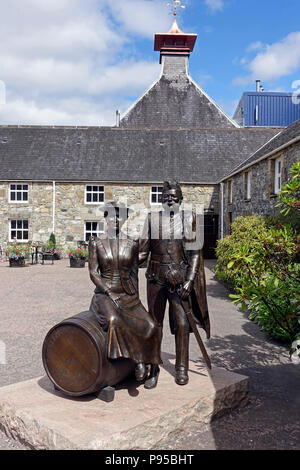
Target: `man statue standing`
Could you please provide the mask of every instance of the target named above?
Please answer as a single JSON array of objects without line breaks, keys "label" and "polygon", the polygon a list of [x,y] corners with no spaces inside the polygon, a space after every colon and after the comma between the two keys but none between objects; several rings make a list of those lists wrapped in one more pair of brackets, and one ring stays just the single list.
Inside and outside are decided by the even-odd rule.
[{"label": "man statue standing", "polygon": [[[149,214],[145,224],[140,247],[140,262],[142,263],[150,257],[146,274],[147,280],[147,295],[149,312],[156,320],[159,326],[162,328],[167,301],[169,305],[169,315],[171,331],[175,336],[176,351],[175,382],[180,385],[188,384],[189,344],[189,335],[191,330],[186,311],[187,304],[195,320],[206,332],[207,338],[210,338],[210,326],[207,303],[204,267],[200,243],[196,243],[196,232],[197,218],[195,213],[182,211],[180,209],[183,198],[180,186],[177,182],[165,182],[162,195],[163,210],[159,212],[153,212]],[[144,387],[153,387],[157,382],[160,367],[153,365]]]}]

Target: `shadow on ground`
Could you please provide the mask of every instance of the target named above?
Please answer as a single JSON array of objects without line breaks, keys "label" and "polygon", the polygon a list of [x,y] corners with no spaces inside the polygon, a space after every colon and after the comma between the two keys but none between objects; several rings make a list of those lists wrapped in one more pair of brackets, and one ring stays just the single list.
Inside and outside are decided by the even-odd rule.
[{"label": "shadow on ground", "polygon": [[[260,331],[258,325],[246,320],[243,326],[244,334],[239,335],[215,336],[208,342],[211,359],[214,367],[220,367],[250,377],[250,402],[246,407],[231,412],[227,415],[207,425],[196,426],[192,424],[184,433],[173,436],[165,448],[189,449],[252,450],[281,449],[294,450],[299,449],[300,441],[300,425],[299,420],[300,398],[300,367],[289,362],[287,348],[276,342],[268,339],[264,333]],[[203,358],[194,361],[203,366]]]}]

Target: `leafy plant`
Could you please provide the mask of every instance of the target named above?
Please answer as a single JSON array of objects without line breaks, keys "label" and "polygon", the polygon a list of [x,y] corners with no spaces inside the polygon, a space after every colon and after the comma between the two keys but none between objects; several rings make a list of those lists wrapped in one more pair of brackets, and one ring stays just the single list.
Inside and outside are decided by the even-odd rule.
[{"label": "leafy plant", "polygon": [[82,248],[69,248],[69,258],[76,259],[87,259],[88,257],[88,251]]},{"label": "leafy plant", "polygon": [[14,243],[14,244],[8,247],[6,251],[6,256],[8,256],[10,260],[17,260],[15,261],[22,259],[29,259],[30,255],[30,253],[28,247],[17,243]]},{"label": "leafy plant", "polygon": [[54,233],[51,233],[49,240],[49,242],[48,242],[52,247],[54,250],[56,247],[56,238]]},{"label": "leafy plant", "polygon": [[291,210],[300,211],[300,161],[296,161],[291,167],[290,170],[290,178],[288,182],[283,186],[279,194],[279,198],[280,202],[277,206],[281,207],[281,212],[285,215],[289,214]]},{"label": "leafy plant", "polygon": [[232,225],[232,234],[219,242],[217,249],[218,260],[216,274],[234,286],[236,293],[230,296],[235,304],[240,304],[244,312],[247,307],[250,312],[249,318],[257,322],[268,335],[285,342],[292,342],[296,335],[300,333],[300,267],[298,262],[299,254],[299,239],[291,226],[287,225],[276,227],[269,226],[264,218],[256,216],[237,218]]}]

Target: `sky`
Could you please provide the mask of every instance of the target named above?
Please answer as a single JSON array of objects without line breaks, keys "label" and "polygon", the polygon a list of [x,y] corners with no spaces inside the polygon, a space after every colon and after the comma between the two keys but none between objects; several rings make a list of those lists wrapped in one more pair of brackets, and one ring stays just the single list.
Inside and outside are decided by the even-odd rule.
[{"label": "sky", "polygon": [[[171,0],[0,0],[0,124],[59,125],[85,125],[106,126],[114,125],[116,110],[120,110],[122,115],[154,81],[160,74],[159,53],[153,50],[155,32],[165,32],[170,29],[173,19],[168,4]],[[260,78],[265,91],[281,91],[292,92],[300,88],[300,1],[295,0],[183,0],[178,19],[179,28],[186,32],[198,34],[195,50],[191,55],[189,66],[191,76],[220,107],[231,117],[243,92],[255,90],[255,80]]]}]

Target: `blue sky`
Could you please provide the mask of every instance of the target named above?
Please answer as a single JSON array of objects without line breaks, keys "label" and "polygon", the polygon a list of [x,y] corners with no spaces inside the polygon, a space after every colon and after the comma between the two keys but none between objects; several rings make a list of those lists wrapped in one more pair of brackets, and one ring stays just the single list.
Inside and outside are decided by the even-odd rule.
[{"label": "blue sky", "polygon": [[[154,32],[165,32],[170,28],[172,21],[167,4],[169,0],[11,0],[0,0],[0,124],[83,125],[114,125],[116,108],[123,113],[133,103],[158,76],[160,71],[159,53],[153,51]],[[187,0],[182,2],[186,7],[178,18],[179,27],[184,31],[198,34],[196,47],[190,58],[190,73],[194,80],[231,116],[243,91],[255,89],[255,78],[261,78],[265,91],[291,91],[293,82],[300,79],[300,0]]]}]

